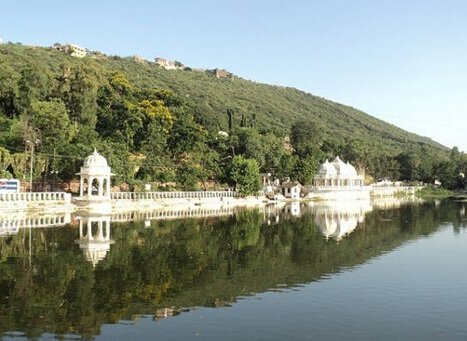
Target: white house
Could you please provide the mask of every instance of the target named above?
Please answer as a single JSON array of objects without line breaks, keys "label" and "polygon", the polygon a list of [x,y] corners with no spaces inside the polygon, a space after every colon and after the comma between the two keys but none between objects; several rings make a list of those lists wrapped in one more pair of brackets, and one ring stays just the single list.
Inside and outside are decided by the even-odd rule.
[{"label": "white house", "polygon": [[286,182],[281,185],[281,191],[283,196],[287,198],[294,199],[300,199],[301,188],[303,187],[300,183],[294,182]]}]

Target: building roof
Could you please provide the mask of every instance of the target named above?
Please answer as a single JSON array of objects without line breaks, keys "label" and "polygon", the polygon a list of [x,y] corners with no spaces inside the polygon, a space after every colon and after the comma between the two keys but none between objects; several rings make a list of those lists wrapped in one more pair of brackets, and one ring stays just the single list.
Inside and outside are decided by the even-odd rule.
[{"label": "building roof", "polygon": [[77,175],[113,175],[109,166],[108,165],[107,161],[103,156],[98,153],[96,148],[93,153],[87,157],[85,159],[81,168],[80,173],[77,173]]},{"label": "building roof", "polygon": [[95,148],[92,154],[85,158],[83,165],[85,167],[108,167],[108,165],[107,161],[103,156],[98,153],[96,149]]},{"label": "building roof", "polygon": [[332,178],[337,176],[337,172],[335,167],[330,163],[329,163],[327,159],[326,160],[323,164],[322,163],[318,169],[317,174],[320,178]]},{"label": "building roof", "polygon": [[287,183],[282,183],[281,187],[284,188],[301,187],[299,188],[303,187],[300,183],[296,182],[285,182]]},{"label": "building roof", "polygon": [[348,162],[346,163],[337,156],[331,163],[327,160],[322,164],[320,166],[315,176],[316,179],[361,179],[362,177],[358,175],[356,169]]}]

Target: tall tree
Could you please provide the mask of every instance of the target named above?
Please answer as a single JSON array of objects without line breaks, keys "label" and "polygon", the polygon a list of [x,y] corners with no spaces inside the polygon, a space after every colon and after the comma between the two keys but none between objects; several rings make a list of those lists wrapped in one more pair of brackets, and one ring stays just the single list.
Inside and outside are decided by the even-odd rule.
[{"label": "tall tree", "polygon": [[73,136],[74,132],[67,113],[64,103],[59,100],[55,100],[51,101],[40,101],[32,103],[31,114],[31,124],[34,129],[40,133],[41,145],[45,150],[50,151],[62,144],[65,144],[70,141]]},{"label": "tall tree", "polygon": [[235,186],[236,190],[240,193],[244,195],[255,195],[260,189],[260,176],[259,169],[258,165],[255,160],[251,159],[246,159],[241,156],[235,156],[232,160],[229,171],[229,182]]}]

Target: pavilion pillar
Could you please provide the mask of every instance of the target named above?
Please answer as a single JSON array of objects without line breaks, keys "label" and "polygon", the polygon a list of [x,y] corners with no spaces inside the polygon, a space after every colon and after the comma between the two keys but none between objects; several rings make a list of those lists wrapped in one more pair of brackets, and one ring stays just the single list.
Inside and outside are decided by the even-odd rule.
[{"label": "pavilion pillar", "polygon": [[98,180],[98,195],[101,196],[103,195],[103,181],[102,177],[99,177]]},{"label": "pavilion pillar", "polygon": [[92,196],[92,192],[93,182],[94,178],[92,177],[88,177],[88,196],[90,197]]}]

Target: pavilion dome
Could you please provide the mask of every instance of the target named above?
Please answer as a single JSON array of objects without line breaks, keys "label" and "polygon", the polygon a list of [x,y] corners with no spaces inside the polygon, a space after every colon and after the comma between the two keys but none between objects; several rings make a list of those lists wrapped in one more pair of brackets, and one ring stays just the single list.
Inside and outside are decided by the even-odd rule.
[{"label": "pavilion dome", "polygon": [[83,167],[91,168],[98,167],[108,167],[108,165],[107,161],[103,156],[98,153],[96,149],[95,149],[93,153],[90,155],[84,160]]},{"label": "pavilion dome", "polygon": [[337,175],[341,176],[345,174],[347,171],[347,165],[337,156],[331,163],[334,168],[336,169]]},{"label": "pavilion dome", "polygon": [[356,171],[354,167],[348,162],[346,163],[343,161],[337,156],[335,160],[331,163],[333,165],[337,172],[338,177],[344,179],[350,179],[355,178],[358,176]]},{"label": "pavilion dome", "polygon": [[336,168],[330,163],[329,163],[327,159],[323,164],[320,165],[317,172],[317,176],[321,178],[334,178],[337,174]]},{"label": "pavilion dome", "polygon": [[354,178],[356,178],[358,175],[356,170],[354,166],[352,166],[348,161],[346,165],[347,166],[347,170],[349,174],[349,177]]}]

